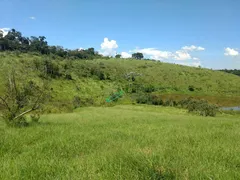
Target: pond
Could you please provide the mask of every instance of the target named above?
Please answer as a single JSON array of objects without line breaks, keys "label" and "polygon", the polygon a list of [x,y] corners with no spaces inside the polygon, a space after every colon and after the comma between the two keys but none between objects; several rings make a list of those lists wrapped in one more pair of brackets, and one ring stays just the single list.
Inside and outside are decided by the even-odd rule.
[{"label": "pond", "polygon": [[240,111],[240,106],[236,106],[234,107],[223,107],[220,109],[225,110],[229,110]]}]

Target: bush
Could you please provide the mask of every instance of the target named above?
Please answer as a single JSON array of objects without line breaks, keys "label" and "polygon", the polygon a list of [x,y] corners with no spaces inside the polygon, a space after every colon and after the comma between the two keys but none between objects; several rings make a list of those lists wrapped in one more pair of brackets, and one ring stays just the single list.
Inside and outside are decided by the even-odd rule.
[{"label": "bush", "polygon": [[144,88],[144,92],[149,93],[154,92],[156,90],[154,86],[153,85],[149,85],[145,87]]},{"label": "bush", "polygon": [[188,109],[188,112],[198,114],[202,116],[210,116],[214,117],[218,111],[218,107],[216,105],[210,104],[207,101],[203,100],[194,100],[193,98],[189,98],[184,100],[183,100],[178,103],[182,106],[181,107]]},{"label": "bush", "polygon": [[70,75],[72,74],[66,74],[65,77],[65,79],[69,80],[73,80],[72,76]]},{"label": "bush", "polygon": [[174,107],[177,106],[178,103],[174,100],[173,99],[169,99],[167,100],[162,104],[165,106],[170,106]]},{"label": "bush", "polygon": [[137,93],[136,102],[139,104],[152,104],[150,102],[150,98],[149,94],[139,93],[138,95]]},{"label": "bush", "polygon": [[190,85],[188,88],[189,91],[194,91],[195,90],[194,86]]},{"label": "bush", "polygon": [[156,105],[162,105],[165,103],[163,101],[159,96],[155,95],[150,95],[150,100],[151,104]]},{"label": "bush", "polygon": [[74,96],[73,103],[74,109],[75,109],[81,106],[82,103],[80,97],[76,96]]},{"label": "bush", "polygon": [[38,114],[31,114],[30,117],[32,122],[34,123],[38,123],[40,118],[40,115]]},{"label": "bush", "polygon": [[2,115],[8,125],[13,126],[17,126],[21,127],[29,125],[28,124],[28,123],[25,116],[29,113],[40,109],[47,97],[47,91],[45,86],[43,85],[40,86],[36,83],[32,81],[20,80],[20,78],[17,82],[15,76],[15,71],[12,71],[8,78],[10,80],[6,83],[5,88],[5,92],[3,96],[0,96],[0,101],[1,107],[3,107]]},{"label": "bush", "polygon": [[151,94],[145,93],[138,93],[136,98],[136,102],[140,104],[146,104],[159,105],[176,107],[178,106],[179,107],[187,109],[189,113],[194,113],[203,116],[216,116],[217,111],[218,113],[218,108],[216,105],[210,104],[207,101],[203,100],[195,100],[192,98],[188,98],[178,102],[172,99],[169,99],[164,102],[159,96]]},{"label": "bush", "polygon": [[105,75],[103,70],[102,70],[100,66],[95,65],[93,66],[92,66],[90,70],[91,76],[95,76],[100,80],[106,80],[107,79],[106,75]]},{"label": "bush", "polygon": [[7,125],[11,127],[25,127],[29,126],[29,123],[27,121],[25,116],[22,116],[16,119],[12,119],[14,120],[9,121],[6,117],[4,118]]},{"label": "bush", "polygon": [[91,98],[86,98],[85,103],[87,106],[92,106],[96,103],[95,102],[94,98],[90,97]]}]

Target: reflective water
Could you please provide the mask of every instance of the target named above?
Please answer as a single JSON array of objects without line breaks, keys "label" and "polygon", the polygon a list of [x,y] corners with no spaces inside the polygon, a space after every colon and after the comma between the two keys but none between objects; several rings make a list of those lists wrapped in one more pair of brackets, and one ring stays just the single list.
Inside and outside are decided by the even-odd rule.
[{"label": "reflective water", "polygon": [[225,110],[231,110],[240,111],[240,106],[235,106],[237,107],[223,107],[220,109]]}]

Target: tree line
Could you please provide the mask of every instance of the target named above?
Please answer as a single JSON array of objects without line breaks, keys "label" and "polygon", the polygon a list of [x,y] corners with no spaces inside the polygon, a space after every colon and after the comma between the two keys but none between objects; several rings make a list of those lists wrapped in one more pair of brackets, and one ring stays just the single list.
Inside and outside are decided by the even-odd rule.
[{"label": "tree line", "polygon": [[[60,46],[49,46],[45,36],[40,36],[38,37],[34,36],[28,37],[24,37],[21,32],[14,30],[16,29],[11,29],[8,33],[7,35],[3,36],[3,31],[0,30],[0,51],[18,51],[26,53],[27,52],[37,52],[43,54],[52,54],[65,58],[69,57],[75,59],[92,59],[104,57],[102,55],[97,52],[94,48],[82,49],[81,50],[77,49],[73,50],[65,49],[64,47]],[[136,53],[132,54],[132,58],[137,59],[142,59],[144,58],[142,53]],[[115,58],[121,58],[121,55],[116,55]]]},{"label": "tree line", "polygon": [[236,69],[231,70],[225,69],[221,69],[223,70],[219,70],[227,73],[235,74],[234,75],[240,76],[240,70]]}]

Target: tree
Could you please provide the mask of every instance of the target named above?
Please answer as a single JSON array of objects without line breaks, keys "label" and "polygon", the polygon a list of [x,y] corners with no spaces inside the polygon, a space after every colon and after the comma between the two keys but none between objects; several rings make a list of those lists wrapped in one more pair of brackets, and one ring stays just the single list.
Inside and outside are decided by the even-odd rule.
[{"label": "tree", "polygon": [[3,37],[4,31],[0,30],[0,51],[6,51],[4,50],[14,51],[29,52],[29,51],[33,52],[37,52],[43,54],[51,54],[66,58],[67,57],[71,58],[72,59],[88,59],[101,58],[102,56],[93,48],[84,49],[80,51],[78,50],[67,50],[60,46],[49,46],[45,36],[38,36],[40,37],[31,36],[30,38],[22,36],[22,33],[17,31],[13,29],[9,31],[7,35]]},{"label": "tree", "polygon": [[94,48],[89,48],[86,50],[89,55],[95,55],[95,51]]},{"label": "tree", "polygon": [[143,54],[138,52],[133,54],[132,53],[132,58],[141,60],[142,59],[144,58]]},{"label": "tree", "polygon": [[0,30],[0,51],[3,50],[5,50],[7,45],[7,43],[3,36],[3,32],[4,31]]},{"label": "tree", "polygon": [[5,45],[5,49],[8,50],[18,50],[20,47],[20,43],[19,39],[23,38],[22,37],[21,33],[15,30],[16,29],[11,29],[5,37],[3,37]]},{"label": "tree", "polygon": [[47,41],[45,41],[46,37],[42,36],[37,37],[33,36],[31,36],[30,41],[30,49],[31,51],[40,52],[42,54],[49,54],[50,52]]},{"label": "tree", "polygon": [[0,30],[0,38],[3,38],[3,32],[4,31]]},{"label": "tree", "polygon": [[118,54],[114,57],[117,58],[121,58],[121,56],[122,55]]},{"label": "tree", "polygon": [[9,76],[6,85],[6,90],[3,96],[0,96],[0,105],[5,108],[2,114],[4,119],[7,123],[7,124],[17,126],[24,126],[28,125],[28,124],[25,118],[25,115],[33,111],[35,111],[39,109],[45,100],[47,94],[46,87],[44,84],[41,86],[31,80],[30,81],[24,80],[24,82],[17,82],[14,71],[12,71]]}]

